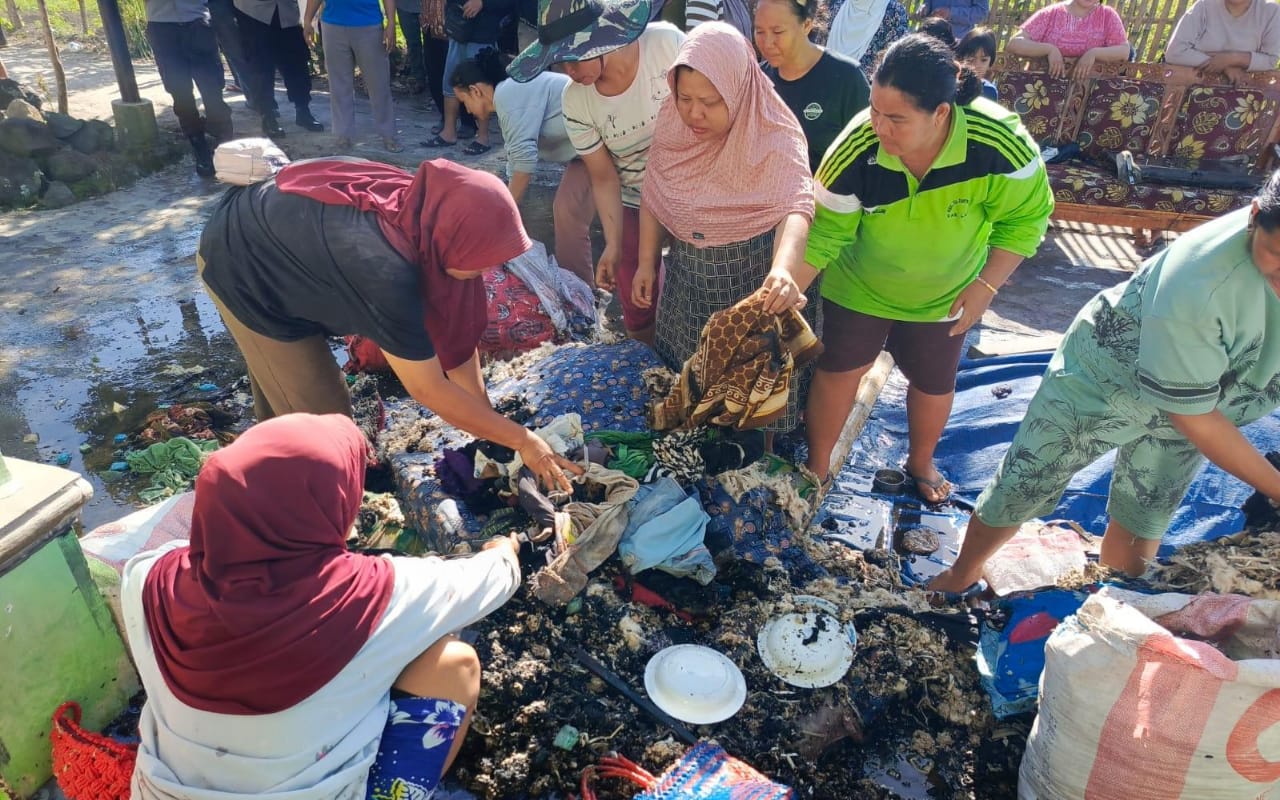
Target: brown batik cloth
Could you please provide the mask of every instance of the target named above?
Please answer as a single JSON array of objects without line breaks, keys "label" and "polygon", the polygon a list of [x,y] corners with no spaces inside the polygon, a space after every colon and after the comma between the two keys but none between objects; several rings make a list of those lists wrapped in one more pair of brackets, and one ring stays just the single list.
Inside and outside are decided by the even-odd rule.
[{"label": "brown batik cloth", "polygon": [[804,318],[795,309],[776,316],[763,310],[764,291],[758,291],[729,308],[712,314],[702,331],[698,347],[684,365],[679,380],[670,393],[651,407],[652,428],[661,431],[711,424],[746,429],[762,428],[785,414],[791,386],[797,367],[819,356],[823,346]]}]

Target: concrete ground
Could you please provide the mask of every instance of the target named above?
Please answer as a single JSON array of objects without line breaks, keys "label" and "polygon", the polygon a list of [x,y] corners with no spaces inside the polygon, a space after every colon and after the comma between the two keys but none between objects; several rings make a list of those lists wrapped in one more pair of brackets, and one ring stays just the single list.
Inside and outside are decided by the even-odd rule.
[{"label": "concrete ground", "polygon": [[[17,457],[51,461],[61,452],[93,483],[96,494],[84,517],[90,527],[115,518],[136,503],[127,484],[104,481],[101,475],[113,459],[111,439],[115,433],[134,429],[158,401],[193,392],[193,378],[223,386],[243,372],[239,356],[195,275],[194,255],[202,223],[223,187],[195,176],[188,159],[128,188],[56,211],[24,211],[0,214],[0,451]],[[1079,308],[1095,291],[1123,280],[1141,259],[1122,233],[1094,228],[1054,229],[1037,256],[1024,265],[998,297],[984,320],[979,347],[990,352],[1052,345]],[[505,169],[501,147],[478,159],[414,146],[439,118],[423,97],[397,99],[397,115],[406,151],[395,156],[362,142],[355,153],[412,167],[425,157],[458,156],[462,163],[500,173]],[[63,53],[70,85],[71,114],[82,117],[109,117],[110,100],[118,96],[107,55],[87,50]],[[23,83],[50,87],[54,85],[42,48],[27,40],[14,42],[3,54],[11,74]],[[555,171],[547,170],[523,208],[531,235],[545,240],[551,237],[550,208]],[[141,62],[136,68],[140,91],[155,104],[162,129],[177,130],[154,66]],[[295,129],[281,143],[294,158],[332,153],[332,134],[307,134]],[[238,130],[255,134],[257,120],[236,96],[232,101]],[[328,125],[328,99],[319,92],[313,110]],[[369,119],[367,101],[359,100],[359,119]],[[500,142],[495,123],[492,141]]]}]

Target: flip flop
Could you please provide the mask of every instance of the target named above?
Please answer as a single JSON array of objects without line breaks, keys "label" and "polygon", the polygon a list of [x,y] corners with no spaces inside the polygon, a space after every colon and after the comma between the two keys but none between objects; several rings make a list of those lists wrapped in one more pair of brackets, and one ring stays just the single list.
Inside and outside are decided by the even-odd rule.
[{"label": "flip flop", "polygon": [[[940,470],[938,473],[939,477],[932,481],[913,475],[909,469],[904,464],[902,471],[908,479],[916,483],[916,493],[926,505],[939,505],[947,501],[951,496],[954,486]],[[936,500],[929,500],[920,489],[922,485],[936,493],[946,489],[945,495]]]},{"label": "flip flop", "polygon": [[947,605],[966,603],[979,597],[986,592],[989,587],[985,580],[981,579],[958,592],[937,591],[925,590],[931,599],[936,599]]},{"label": "flip flop", "polygon": [[474,156],[483,154],[488,152],[492,149],[492,145],[483,144],[477,141],[473,141],[463,149],[464,154]]},{"label": "flip flop", "polygon": [[420,142],[420,146],[431,148],[438,148],[451,147],[456,145],[457,141],[451,142],[444,140],[440,135],[436,134],[432,139]]}]

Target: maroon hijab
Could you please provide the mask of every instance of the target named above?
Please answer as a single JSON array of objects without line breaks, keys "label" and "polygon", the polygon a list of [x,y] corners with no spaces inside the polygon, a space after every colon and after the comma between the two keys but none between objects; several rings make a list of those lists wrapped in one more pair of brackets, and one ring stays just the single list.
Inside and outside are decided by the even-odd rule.
[{"label": "maroon hijab", "polygon": [[447,275],[445,269],[477,272],[492,269],[519,256],[531,247],[517,208],[506,186],[495,176],[441,159],[422,162],[416,174],[382,163],[361,160],[315,159],[286,166],[275,178],[277,189],[334,205],[346,205],[377,214],[390,243],[419,265],[425,324],[443,368],[449,370],[465,362],[474,352],[487,325],[486,297],[482,278],[458,280]]},{"label": "maroon hijab", "polygon": [[289,414],[253,426],[232,445],[211,455],[197,478],[190,545],[165,554],[151,567],[142,590],[146,622],[161,673],[169,689],[186,705],[209,712],[246,715],[275,713],[296,705],[336,677],[371,636],[388,605],[394,582],[393,565],[386,559],[349,553],[344,543],[362,502],[366,439],[346,415]]}]

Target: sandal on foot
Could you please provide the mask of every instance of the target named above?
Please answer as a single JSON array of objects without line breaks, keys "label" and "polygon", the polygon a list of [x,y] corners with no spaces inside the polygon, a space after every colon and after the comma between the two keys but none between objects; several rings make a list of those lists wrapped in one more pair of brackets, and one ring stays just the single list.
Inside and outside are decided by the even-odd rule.
[{"label": "sandal on foot", "polygon": [[489,152],[492,148],[492,146],[487,144],[483,144],[478,141],[473,141],[465,147],[463,151],[465,155],[477,156]]},{"label": "sandal on foot", "polygon": [[[939,470],[937,479],[931,481],[922,477],[914,476],[904,464],[902,471],[908,479],[914,482],[917,494],[927,505],[940,505],[949,499],[954,488],[950,481]],[[922,487],[926,487],[935,494],[941,492],[943,494],[934,501],[925,496]]]},{"label": "sandal on foot", "polygon": [[956,592],[930,590],[926,589],[926,593],[930,596],[930,600],[938,600],[945,605],[952,605],[966,603],[983,595],[989,587],[985,580],[980,579],[963,590]]},{"label": "sandal on foot", "polygon": [[431,139],[420,142],[420,146],[431,148],[438,148],[451,147],[457,144],[457,142],[444,140],[438,133]]}]

